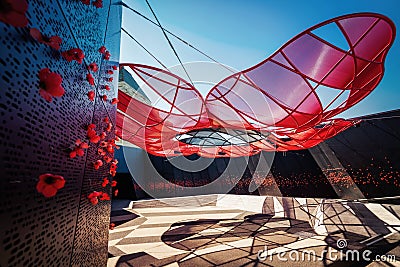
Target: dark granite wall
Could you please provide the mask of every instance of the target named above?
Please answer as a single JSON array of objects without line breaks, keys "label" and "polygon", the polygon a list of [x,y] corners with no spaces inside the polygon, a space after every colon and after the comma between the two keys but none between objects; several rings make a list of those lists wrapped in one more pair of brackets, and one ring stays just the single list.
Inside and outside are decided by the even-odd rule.
[{"label": "dark granite wall", "polygon": [[[322,170],[314,158],[311,150],[289,151],[285,153],[281,152],[276,153],[271,169],[272,176],[283,196],[334,198],[339,197],[333,187],[346,188],[349,183],[344,173],[349,175],[366,198],[396,196],[400,195],[400,110],[363,117],[364,121],[357,126],[349,129],[330,139],[326,143],[333,152],[341,164],[342,170]],[[197,173],[186,172],[178,169],[163,158],[149,155],[155,169],[166,179],[173,183],[168,185],[153,185],[163,190],[170,190],[173,197],[175,188],[174,184],[190,186],[196,186],[209,183],[223,173],[229,161],[233,161],[237,159],[215,159],[209,167]],[[241,179],[230,192],[236,194],[250,194],[248,190],[254,168],[258,161],[259,155],[252,156],[245,171],[231,169],[229,174],[232,178],[242,172]],[[127,181],[133,179],[128,173],[128,169],[124,168],[117,178],[125,185],[121,192],[120,198],[149,198],[135,181]],[[270,194],[268,181],[259,190],[250,193],[254,194]],[[124,161],[123,153],[120,151],[116,154],[120,161]],[[326,176],[327,172],[336,177],[331,177],[329,181]]]},{"label": "dark granite wall", "polygon": [[[28,1],[29,7],[26,14],[29,20],[28,27],[17,28],[0,22],[0,119],[0,155],[1,159],[0,200],[0,266],[105,266],[107,259],[107,247],[110,206],[110,201],[101,201],[95,206],[88,201],[87,195],[94,190],[101,190],[110,193],[110,187],[102,188],[101,181],[108,173],[108,163],[95,172],[93,162],[99,158],[97,154],[97,144],[92,144],[83,157],[69,159],[69,148],[73,147],[76,139],[86,140],[86,126],[91,123],[98,125],[97,132],[106,125],[100,123],[106,115],[113,123],[115,119],[116,105],[111,105],[110,100],[117,96],[117,87],[118,73],[113,72],[114,82],[107,82],[105,78],[111,76],[105,72],[118,63],[119,55],[121,16],[121,7],[114,4],[114,0],[104,0],[102,9],[76,1],[65,0],[47,1],[32,0]],[[62,75],[65,94],[60,98],[54,98],[50,104],[39,95],[39,82],[38,73],[42,68],[47,68]],[[47,199],[35,189],[40,174],[51,173],[63,176],[66,180],[65,187],[59,190],[56,196]],[[36,28],[48,36],[59,35],[63,41],[59,52],[34,40],[29,33],[29,28]],[[79,47],[85,54],[84,62],[80,64],[74,61],[68,62],[61,57],[60,52]],[[86,80],[87,65],[95,61],[99,67],[99,71],[94,74],[95,85],[91,86]],[[111,53],[110,61],[105,61],[98,50],[103,44]],[[87,95],[90,90],[96,90],[95,102],[89,101]],[[104,102],[100,97],[103,93],[107,95],[109,100]],[[112,90],[107,91],[103,89],[103,84],[108,84]],[[113,138],[113,130],[108,134],[107,139]]]}]

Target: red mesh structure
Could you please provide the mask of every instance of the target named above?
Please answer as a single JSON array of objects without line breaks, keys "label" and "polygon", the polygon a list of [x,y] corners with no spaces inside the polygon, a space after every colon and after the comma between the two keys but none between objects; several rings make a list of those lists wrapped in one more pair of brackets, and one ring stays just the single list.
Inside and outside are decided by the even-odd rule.
[{"label": "red mesh structure", "polygon": [[[268,151],[284,151],[310,148],[359,122],[350,120],[333,119],[333,117],[353,106],[368,95],[378,84],[383,77],[385,57],[395,38],[395,27],[391,20],[382,15],[370,13],[361,13],[342,16],[321,23],[297,35],[264,61],[250,68],[231,75],[214,86],[204,100],[200,94],[192,85],[181,78],[167,71],[152,67],[134,64],[126,64],[145,84],[147,97],[154,98],[156,102],[145,103],[120,91],[119,98],[117,123],[122,138],[141,147],[152,154],[160,156],[188,155],[195,153],[205,157],[233,157],[256,154],[263,150]],[[335,31],[344,42],[340,43],[331,40]],[[325,39],[324,29],[330,29]]]}]

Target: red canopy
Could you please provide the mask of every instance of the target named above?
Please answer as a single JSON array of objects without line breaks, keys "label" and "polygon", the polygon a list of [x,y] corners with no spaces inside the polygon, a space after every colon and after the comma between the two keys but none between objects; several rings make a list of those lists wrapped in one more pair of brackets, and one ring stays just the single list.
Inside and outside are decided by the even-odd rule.
[{"label": "red canopy", "polygon": [[[121,91],[119,93],[117,124],[121,138],[134,144],[157,156],[166,156],[189,155],[195,153],[205,157],[233,157],[256,154],[262,150],[269,151],[284,151],[310,148],[348,128],[359,121],[336,119],[332,118],[365,98],[378,84],[382,78],[384,70],[384,59],[395,37],[395,26],[386,16],[369,13],[361,13],[343,16],[321,23],[301,33],[289,41],[266,60],[248,69],[231,75],[215,85],[204,99],[190,83],[168,71],[149,66],[134,64],[120,64],[130,68],[145,84],[147,94],[158,100],[149,104],[134,98]],[[339,32],[347,43],[346,49],[336,46],[321,37],[320,31],[327,27]],[[218,139],[216,145],[204,145],[208,136],[203,136],[205,132]],[[248,143],[235,143],[239,129],[241,139],[248,132]],[[188,139],[179,139],[176,137],[189,132]],[[258,138],[251,138],[256,133],[260,134]],[[220,143],[220,138],[226,138],[225,142]],[[215,133],[210,133],[205,129],[212,129]],[[228,131],[234,131],[233,135]]]}]

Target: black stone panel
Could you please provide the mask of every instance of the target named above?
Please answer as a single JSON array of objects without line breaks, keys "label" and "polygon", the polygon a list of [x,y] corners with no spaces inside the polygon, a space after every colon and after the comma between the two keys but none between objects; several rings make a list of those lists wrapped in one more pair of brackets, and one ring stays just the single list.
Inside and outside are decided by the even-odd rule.
[{"label": "black stone panel", "polygon": [[[69,159],[69,150],[77,139],[86,140],[86,126],[92,122],[97,123],[106,116],[110,116],[111,121],[115,122],[115,106],[111,106],[110,102],[104,103],[97,97],[95,102],[89,101],[86,95],[88,91],[97,88],[98,97],[106,91],[101,89],[106,70],[118,62],[119,52],[121,9],[116,5],[111,5],[111,1],[104,1],[103,9],[97,9],[93,6],[86,7],[79,1],[29,1],[27,16],[30,21],[28,27],[18,29],[0,22],[0,151],[2,176],[0,182],[0,266],[106,266],[110,201],[100,201],[98,206],[90,205],[86,195],[94,190],[100,190],[101,179],[107,175],[106,165],[99,171],[93,171],[93,162],[97,157],[97,145],[92,145],[86,152],[84,157]],[[68,62],[61,57],[60,53],[43,44],[38,43],[29,34],[29,27],[38,28],[43,34],[60,36],[63,40],[60,52],[79,46],[85,53],[85,63],[81,65],[75,62]],[[62,75],[65,95],[48,103],[39,94],[39,85],[38,72],[45,67]],[[59,190],[56,196],[47,198],[37,192],[36,187],[39,175],[45,173],[52,173],[62,175],[66,181],[65,187]],[[96,61],[102,69],[95,75],[96,87],[91,87],[86,80],[86,65]],[[113,56],[110,62],[102,61],[102,57],[97,50],[101,45],[105,45]],[[117,96],[116,87],[111,86],[112,90],[107,93],[109,100]],[[83,250],[91,255],[82,255]],[[113,80],[119,80],[116,73]]]},{"label": "black stone panel", "polygon": [[361,117],[362,121],[357,127],[353,127],[326,141],[329,146],[335,153],[339,160],[365,196],[369,198],[379,197],[400,196],[400,110],[393,111]]}]

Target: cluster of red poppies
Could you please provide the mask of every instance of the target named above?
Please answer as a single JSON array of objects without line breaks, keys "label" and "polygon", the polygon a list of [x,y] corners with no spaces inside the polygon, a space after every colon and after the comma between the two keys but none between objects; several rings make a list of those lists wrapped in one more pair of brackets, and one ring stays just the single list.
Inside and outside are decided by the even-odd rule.
[{"label": "cluster of red poppies", "polygon": [[100,192],[94,191],[88,195],[88,198],[90,202],[94,205],[98,204],[98,201],[101,200],[103,201],[110,200],[110,196],[106,193],[104,192]]},{"label": "cluster of red poppies", "polygon": [[[89,148],[89,143],[98,143],[103,140],[100,144],[103,150],[102,155],[105,162],[110,164],[110,168],[109,173],[114,177],[118,161],[111,157],[114,152],[114,148],[118,148],[115,144],[115,140],[105,140],[107,136],[106,132],[111,132],[113,125],[107,118],[103,120],[106,124],[105,130],[98,135],[95,129],[97,125],[91,124],[87,127],[87,132],[88,142],[84,142],[79,139],[76,140],[73,147],[69,152],[69,156],[71,159],[84,156],[85,150]],[[26,0],[20,0],[16,1],[8,0],[3,0],[1,4],[0,21],[15,27],[26,27],[29,23],[26,13],[28,9],[28,4]],[[39,93],[46,101],[51,102],[53,97],[62,97],[65,93],[62,83],[63,80],[60,74],[53,72],[48,68],[43,68],[38,72],[39,80]],[[37,191],[47,197],[51,197],[55,196],[58,190],[64,187],[65,183],[64,176],[46,173],[39,176],[39,180],[36,186]],[[31,27],[29,32],[32,38],[38,42],[46,45],[57,51],[61,49],[62,38],[56,35],[51,36],[41,33],[39,29]],[[69,62],[75,61],[79,64],[83,64],[85,57],[84,52],[79,48],[71,48],[60,53],[62,58]],[[87,196],[92,204],[97,204],[99,200],[110,200],[110,196],[104,192],[94,192]],[[86,67],[88,71],[86,78],[91,85],[95,85],[95,81],[91,72],[95,72],[99,69],[96,63],[93,62]],[[103,0],[81,0],[82,4],[89,5],[91,4],[97,8],[103,7]],[[105,60],[109,60],[111,55],[103,45],[99,50]],[[103,161],[100,159],[94,163],[94,168],[98,169],[103,165]],[[113,75],[113,70],[117,70],[117,66],[112,66],[112,69],[105,70],[105,74],[109,75]],[[94,99],[96,93],[92,90],[88,95],[90,99]],[[113,77],[107,77],[105,80],[109,82],[113,81]],[[118,101],[116,98],[110,102],[115,105]],[[110,90],[109,85],[105,85],[103,89]],[[107,101],[107,96],[103,94],[102,99]],[[116,186],[116,181],[111,182],[112,187]],[[105,181],[103,180],[103,188]],[[105,154],[110,152],[110,155]]]},{"label": "cluster of red poppies", "polygon": [[[92,2],[92,5],[96,7],[97,8],[102,8],[103,6],[103,0],[96,0]],[[91,1],[89,0],[81,0],[82,3],[86,5],[90,5]]]},{"label": "cluster of red poppies", "polygon": [[[94,78],[91,72],[97,72],[99,68],[98,68],[97,64],[93,62],[93,63],[89,64],[87,68],[89,72],[86,77],[86,79],[89,83],[89,84],[93,86],[95,85],[94,80]],[[98,51],[101,55],[102,53],[104,60],[109,60],[111,55],[109,51],[104,47],[106,46],[101,46]],[[92,90],[87,93],[88,98],[90,101],[94,101],[96,95],[94,90]],[[113,65],[110,69],[103,71],[108,75],[112,75],[114,74],[114,70],[117,70],[117,66]],[[110,86],[106,84],[105,85],[99,86],[99,88],[104,89],[108,91],[110,90]],[[102,94],[104,95],[101,95],[101,99],[105,102],[106,102],[108,98],[106,94]],[[113,105],[119,102],[117,98],[113,98],[111,101],[112,106]],[[106,77],[104,80],[107,82],[111,82],[113,81],[113,77]]]},{"label": "cluster of red poppies", "polygon": [[[96,144],[98,144],[97,153],[101,158],[100,158],[93,162],[93,168],[96,170],[100,170],[105,164],[109,164],[109,168],[108,172],[113,178],[116,174],[116,172],[118,161],[115,159],[113,159],[114,150],[119,148],[115,142],[118,141],[118,136],[113,139],[106,139],[107,133],[111,131],[113,126],[108,117],[105,117],[102,121],[103,124],[101,126],[104,130],[99,135],[96,131],[96,125],[92,124],[88,125],[87,130],[87,137],[89,138],[89,142]],[[94,191],[87,197],[94,206],[99,202],[96,200],[98,196],[103,196],[106,192],[98,192]],[[111,187],[115,187],[118,183],[115,181],[109,181],[108,177],[103,178],[102,187],[106,187],[109,183]],[[118,193],[118,189],[114,191],[115,197]],[[107,200],[100,197],[99,200]],[[97,195],[97,193],[102,194],[102,195]]]}]

